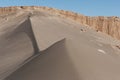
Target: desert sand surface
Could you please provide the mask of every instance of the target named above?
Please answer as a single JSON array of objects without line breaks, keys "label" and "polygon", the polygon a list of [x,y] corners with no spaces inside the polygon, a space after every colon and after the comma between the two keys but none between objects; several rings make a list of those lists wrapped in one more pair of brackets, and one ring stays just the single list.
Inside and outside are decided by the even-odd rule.
[{"label": "desert sand surface", "polygon": [[120,49],[116,46],[120,45],[120,41],[113,38],[104,33],[98,32],[89,27],[84,26],[72,20],[60,17],[54,14],[44,11],[20,11],[17,13],[0,16],[0,22],[1,20],[0,27],[0,80],[120,80]]}]

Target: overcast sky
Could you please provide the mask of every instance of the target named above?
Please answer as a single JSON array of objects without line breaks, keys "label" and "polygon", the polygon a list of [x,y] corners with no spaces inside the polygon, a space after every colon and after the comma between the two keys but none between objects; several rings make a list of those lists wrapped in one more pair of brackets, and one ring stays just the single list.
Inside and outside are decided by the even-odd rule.
[{"label": "overcast sky", "polygon": [[41,6],[45,6],[61,9],[68,10],[80,13],[85,15],[94,16],[99,16],[97,15],[102,16],[120,16],[120,0],[0,0],[0,5],[1,7],[8,6],[17,6],[24,5],[28,6],[33,5]]}]

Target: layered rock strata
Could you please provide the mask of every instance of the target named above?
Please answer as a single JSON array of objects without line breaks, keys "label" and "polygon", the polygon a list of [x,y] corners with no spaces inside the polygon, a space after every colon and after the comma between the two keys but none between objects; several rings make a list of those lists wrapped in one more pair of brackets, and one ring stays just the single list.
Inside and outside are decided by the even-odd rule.
[{"label": "layered rock strata", "polygon": [[46,7],[32,6],[16,6],[12,7],[4,7],[0,8],[0,15],[10,14],[11,13],[15,13],[15,12],[23,10],[28,11],[34,10],[35,11],[47,11],[62,17],[71,19],[85,26],[88,26],[93,28],[97,31],[100,31],[109,35],[115,38],[120,40],[120,18],[115,16],[108,17],[102,16],[91,17],[89,16],[85,16],[81,14],[76,13],[68,11],[60,10]]}]

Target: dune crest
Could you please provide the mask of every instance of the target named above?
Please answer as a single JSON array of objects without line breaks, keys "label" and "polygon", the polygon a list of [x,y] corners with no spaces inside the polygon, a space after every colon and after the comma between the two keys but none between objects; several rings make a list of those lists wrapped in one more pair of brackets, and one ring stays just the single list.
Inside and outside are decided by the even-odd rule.
[{"label": "dune crest", "polygon": [[27,11],[31,10],[40,11],[47,11],[62,17],[71,19],[85,26],[88,26],[93,28],[97,31],[100,31],[109,35],[117,39],[120,39],[120,26],[119,28],[120,24],[120,18],[116,16],[107,17],[103,16],[99,16],[93,17],[87,16],[80,14],[68,11],[60,10],[52,8],[45,7],[33,6],[13,6],[15,7],[10,7],[0,8],[0,14],[8,14],[16,12],[20,10]]},{"label": "dune crest", "polygon": [[[22,6],[18,7],[14,7],[0,8],[0,22],[1,20],[0,27],[0,80],[41,80],[39,79],[46,80],[120,80],[120,48],[119,50],[120,41],[105,34],[101,32],[95,30],[89,27],[86,27],[86,19],[89,23],[88,17],[71,12],[44,7],[38,7],[34,6],[30,7],[26,6]],[[103,27],[108,31],[112,30],[110,29],[112,28],[107,28]],[[120,33],[116,31],[114,35],[118,34]],[[104,22],[99,16],[100,20],[97,20],[98,22],[102,20]],[[116,24],[116,21],[113,23]],[[107,25],[111,25],[111,22],[110,24]],[[103,29],[100,28],[99,30]],[[111,32],[108,33],[112,34]],[[96,24],[98,24],[97,21]],[[95,28],[96,29],[100,27]],[[111,29],[114,30],[116,29]]]}]

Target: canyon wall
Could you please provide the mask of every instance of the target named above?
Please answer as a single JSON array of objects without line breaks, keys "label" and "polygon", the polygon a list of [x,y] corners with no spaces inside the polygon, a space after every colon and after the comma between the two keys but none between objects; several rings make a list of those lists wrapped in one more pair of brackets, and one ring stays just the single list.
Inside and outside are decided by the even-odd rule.
[{"label": "canyon wall", "polygon": [[81,14],[76,13],[68,11],[60,10],[46,7],[32,6],[16,6],[18,7],[14,6],[16,7],[6,7],[0,8],[0,15],[11,14],[9,13],[14,13],[21,10],[30,11],[28,10],[41,11],[46,11],[51,12],[51,13],[59,16],[64,18],[68,18],[73,20],[85,26],[88,26],[93,28],[97,31],[100,31],[109,35],[115,38],[120,40],[120,18],[115,16],[108,17],[100,16],[95,17],[85,16]]}]

